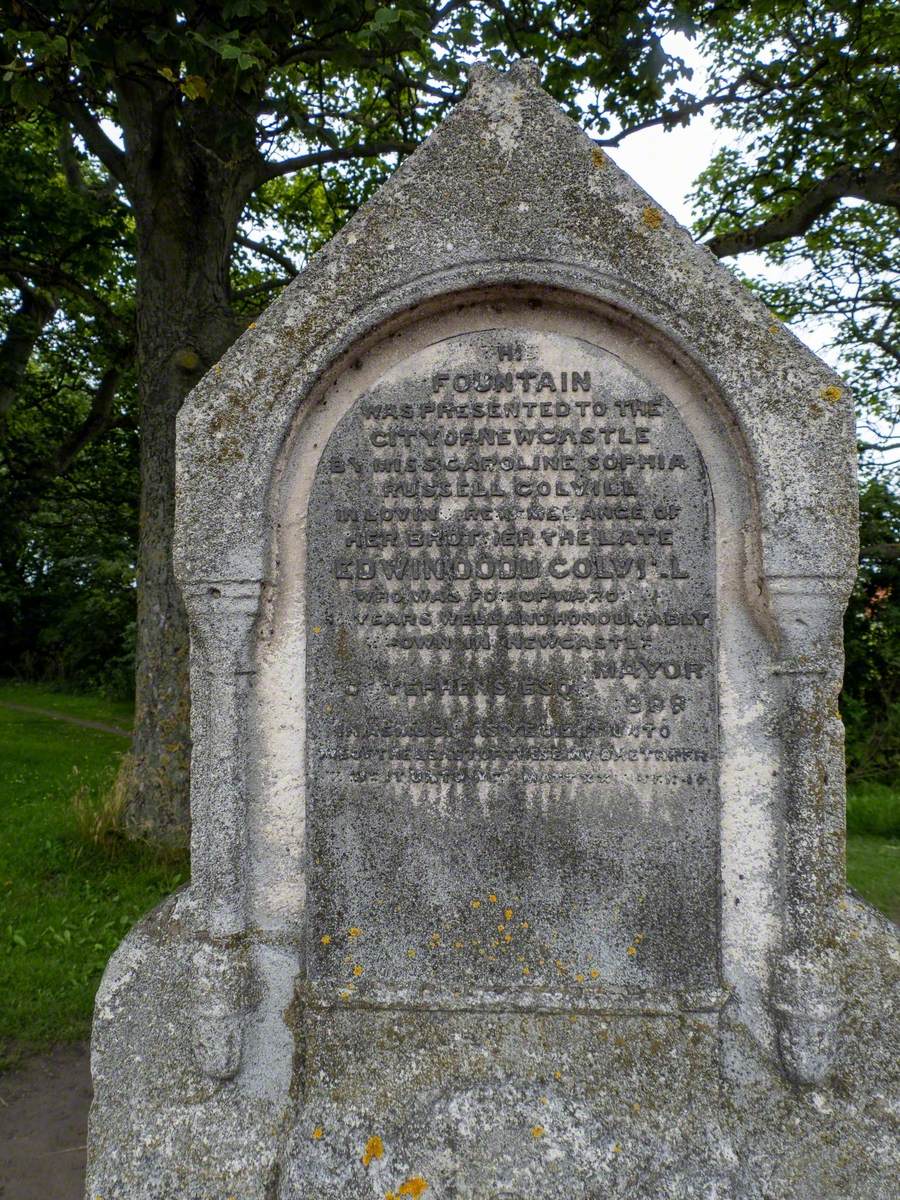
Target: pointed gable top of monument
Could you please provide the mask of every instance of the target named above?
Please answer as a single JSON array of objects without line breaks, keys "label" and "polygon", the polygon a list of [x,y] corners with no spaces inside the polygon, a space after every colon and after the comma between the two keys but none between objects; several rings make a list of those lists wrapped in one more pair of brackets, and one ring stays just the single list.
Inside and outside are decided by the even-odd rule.
[{"label": "pointed gable top of monument", "polygon": [[[402,328],[416,313],[494,289],[547,289],[606,306],[640,338],[651,339],[692,369],[739,430],[759,504],[757,516],[766,575],[826,576],[844,588],[856,565],[852,515],[856,505],[853,406],[840,381],[762,303],[600,149],[540,86],[536,66],[520,61],[504,73],[481,63],[472,68],[466,97],[255,322],[187,398],[179,420],[176,563],[181,580],[265,579],[266,496],[292,425],[338,362]],[[827,498],[817,481],[829,479]]]}]

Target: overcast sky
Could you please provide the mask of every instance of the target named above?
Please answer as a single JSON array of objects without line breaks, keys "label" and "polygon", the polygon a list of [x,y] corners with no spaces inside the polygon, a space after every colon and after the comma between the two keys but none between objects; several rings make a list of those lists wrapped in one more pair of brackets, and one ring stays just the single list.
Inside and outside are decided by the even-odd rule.
[{"label": "overcast sky", "polygon": [[[693,213],[687,198],[697,177],[718,150],[734,142],[738,135],[727,130],[714,128],[710,115],[700,114],[688,126],[666,131],[657,126],[628,136],[619,148],[607,151],[615,162],[633,178],[665,209],[684,225],[692,227]],[[682,34],[672,34],[664,39],[665,48],[680,55],[696,72],[688,86],[700,96],[704,91],[704,63],[694,44]],[[793,331],[816,352],[838,367],[834,354],[826,349],[833,331],[825,324],[812,328],[792,324]],[[737,260],[744,272],[771,278],[797,278],[803,270],[795,266],[787,270],[773,268],[757,254],[745,254]]]}]

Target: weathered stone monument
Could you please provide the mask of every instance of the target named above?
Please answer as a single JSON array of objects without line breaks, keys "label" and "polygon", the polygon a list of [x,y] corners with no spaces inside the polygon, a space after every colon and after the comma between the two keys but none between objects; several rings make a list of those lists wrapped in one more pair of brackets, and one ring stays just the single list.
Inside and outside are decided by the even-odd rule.
[{"label": "weathered stone monument", "polygon": [[192,624],[192,885],[135,927],[109,964],[96,1005],[88,1194],[94,1200],[401,1200],[660,1200],[888,1200],[896,1189],[896,929],[845,890],[842,729],[835,708],[841,677],[841,618],[856,566],[853,407],[833,374],[589,141],[519,63],[505,75],[476,66],[466,99],[197,387],[180,417],[176,561]]}]

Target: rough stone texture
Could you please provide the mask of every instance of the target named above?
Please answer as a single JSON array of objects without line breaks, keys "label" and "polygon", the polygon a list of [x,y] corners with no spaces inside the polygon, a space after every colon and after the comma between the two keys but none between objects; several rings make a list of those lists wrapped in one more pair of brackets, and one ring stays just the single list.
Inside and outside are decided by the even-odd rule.
[{"label": "rough stone texture", "polygon": [[[311,1196],[496,1200],[697,1197],[749,1200],[888,1200],[897,1190],[897,929],[844,890],[842,730],[835,714],[841,671],[841,616],[856,565],[853,409],[838,380],[564,117],[523,64],[502,75],[478,66],[467,98],[192,393],[180,417],[177,565],[192,623],[192,885],[137,926],[111,960],[96,1002],[88,1191],[90,1198],[303,1200]],[[551,378],[538,398],[552,407],[513,415],[502,404],[527,397],[490,381],[504,363]],[[485,430],[546,432],[539,454],[572,453],[572,462],[501,463],[522,444],[490,446]],[[446,578],[386,582],[402,555]],[[546,635],[568,625],[565,642],[519,642],[540,615]],[[504,515],[517,480],[548,486]],[[664,464],[604,464],[605,454],[648,453]],[[588,515],[573,483],[613,508]],[[473,391],[502,405],[495,415],[470,408]],[[580,561],[585,584],[563,595]],[[559,440],[589,428],[595,444]],[[590,410],[556,408],[583,396]]]},{"label": "rough stone texture", "polygon": [[[444,340],[400,363],[340,420],[319,463],[308,505],[307,813],[310,854],[308,977],[320,987],[426,986],[431,997],[488,988],[512,1004],[566,985],[574,1005],[604,1003],[610,985],[641,991],[716,988],[718,910],[714,581],[711,493],[702,457],[673,404],[615,358],[574,338],[494,329]],[[522,359],[498,359],[510,346]]]}]

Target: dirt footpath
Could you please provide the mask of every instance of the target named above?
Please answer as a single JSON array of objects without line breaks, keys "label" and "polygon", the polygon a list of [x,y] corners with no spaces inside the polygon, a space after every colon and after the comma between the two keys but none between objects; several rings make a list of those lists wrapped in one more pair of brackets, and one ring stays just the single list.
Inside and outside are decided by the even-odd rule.
[{"label": "dirt footpath", "polygon": [[4,1200],[79,1200],[83,1198],[87,1120],[91,1094],[88,1044],[58,1046],[50,1052],[26,1060],[19,1070],[0,1075],[0,1197]]}]

